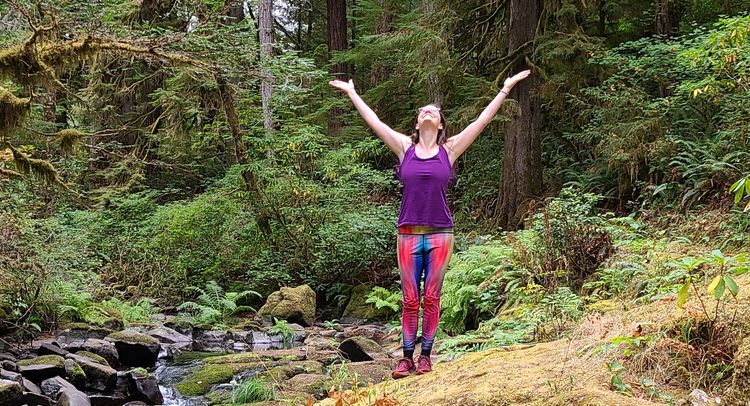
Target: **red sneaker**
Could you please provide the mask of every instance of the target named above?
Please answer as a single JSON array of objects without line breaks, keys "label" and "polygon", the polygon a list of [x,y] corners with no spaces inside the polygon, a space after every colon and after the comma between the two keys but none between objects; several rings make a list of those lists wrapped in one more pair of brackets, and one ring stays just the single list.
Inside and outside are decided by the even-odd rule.
[{"label": "red sneaker", "polygon": [[412,359],[407,358],[403,358],[398,361],[396,366],[392,372],[392,378],[397,379],[402,378],[408,376],[415,371],[415,365]]},{"label": "red sneaker", "polygon": [[417,375],[421,375],[426,373],[431,372],[432,368],[431,361],[430,357],[420,355],[417,362],[417,366],[416,373]]}]

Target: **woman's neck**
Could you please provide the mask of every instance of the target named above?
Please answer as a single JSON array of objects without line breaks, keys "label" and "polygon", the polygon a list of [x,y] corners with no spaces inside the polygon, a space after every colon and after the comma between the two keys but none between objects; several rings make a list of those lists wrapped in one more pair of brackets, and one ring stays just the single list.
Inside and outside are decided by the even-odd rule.
[{"label": "woman's neck", "polygon": [[429,128],[431,129],[426,129],[420,130],[419,137],[419,144],[421,144],[421,149],[432,150],[437,144],[437,129],[433,129]]}]

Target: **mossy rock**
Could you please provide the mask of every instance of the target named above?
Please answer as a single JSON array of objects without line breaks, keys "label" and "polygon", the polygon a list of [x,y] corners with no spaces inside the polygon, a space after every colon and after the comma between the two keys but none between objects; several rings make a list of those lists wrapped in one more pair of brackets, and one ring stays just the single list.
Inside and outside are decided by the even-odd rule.
[{"label": "mossy rock", "polygon": [[305,373],[301,374],[298,374],[294,376],[287,381],[287,385],[293,390],[319,396],[325,394],[328,388],[332,385],[333,381],[330,376],[322,374],[314,374]]},{"label": "mossy rock", "polygon": [[60,368],[64,368],[64,363],[65,359],[61,356],[57,355],[44,355],[33,358],[20,360],[16,363],[20,367],[24,366],[43,365],[47,365],[56,367]]},{"label": "mossy rock", "polygon": [[312,326],[314,322],[316,306],[316,296],[314,291],[307,285],[302,285],[294,288],[283,287],[278,291],[272,293],[258,312],[259,316],[271,317],[285,320],[305,326]]},{"label": "mossy rock", "polygon": [[17,382],[9,380],[0,380],[0,405],[15,405],[20,404],[21,400],[23,396],[23,390],[20,384]]},{"label": "mossy rock", "polygon": [[380,320],[385,319],[391,314],[388,308],[378,309],[372,304],[366,303],[367,295],[372,291],[372,286],[367,284],[359,284],[353,288],[348,302],[342,314],[342,318],[350,318],[368,320]]},{"label": "mossy rock", "polygon": [[88,358],[94,361],[106,366],[110,366],[110,365],[105,358],[99,355],[92,352],[86,351],[79,351],[74,354]]},{"label": "mossy rock", "polygon": [[108,335],[105,339],[109,341],[121,341],[130,343],[134,343],[148,345],[158,345],[160,344],[158,340],[150,336],[133,331],[123,330],[124,331],[115,332]]},{"label": "mossy rock", "polygon": [[262,367],[262,363],[236,364],[223,363],[221,364],[212,364],[206,363],[199,367],[178,383],[175,387],[182,396],[202,396],[209,392],[212,387],[217,384],[229,382],[235,375],[241,372]]},{"label": "mossy rock", "polygon": [[80,387],[85,383],[86,379],[86,374],[79,364],[72,359],[65,359],[64,362],[65,369],[65,373],[67,380],[74,384],[75,386]]},{"label": "mossy rock", "polygon": [[272,382],[284,381],[298,374],[320,374],[324,372],[323,366],[320,362],[314,361],[301,361],[273,367],[258,375],[259,378]]},{"label": "mossy rock", "polygon": [[218,364],[227,363],[248,363],[259,362],[282,361],[301,361],[304,357],[295,349],[290,350],[271,350],[259,352],[246,352],[216,356],[212,356],[205,359],[206,363]]}]

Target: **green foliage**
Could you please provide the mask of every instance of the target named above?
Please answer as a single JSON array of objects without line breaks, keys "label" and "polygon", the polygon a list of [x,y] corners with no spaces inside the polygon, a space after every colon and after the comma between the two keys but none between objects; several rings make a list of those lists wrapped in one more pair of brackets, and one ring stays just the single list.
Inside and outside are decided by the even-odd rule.
[{"label": "green foliage", "polygon": [[265,382],[259,379],[251,379],[241,383],[233,390],[231,400],[235,404],[256,403],[254,402],[270,401],[274,400],[276,395],[274,389]]},{"label": "green foliage", "polygon": [[238,292],[225,292],[223,288],[214,281],[210,281],[205,285],[205,289],[197,287],[191,288],[198,293],[197,302],[187,301],[178,306],[177,310],[183,312],[182,315],[186,320],[193,324],[209,324],[217,326],[226,326],[237,312],[248,311],[255,311],[255,309],[249,306],[239,305],[238,302],[246,297],[252,296],[261,297],[257,292],[249,290]]},{"label": "green foliage", "polygon": [[293,339],[294,335],[294,330],[288,325],[288,321],[282,319],[278,319],[274,318],[274,325],[269,328],[268,331],[271,334],[277,335],[281,335],[286,343],[290,343]]},{"label": "green foliage", "polygon": [[379,310],[385,308],[389,309],[392,313],[391,315],[399,314],[401,310],[402,293],[399,291],[391,291],[379,286],[375,286],[368,294],[365,303],[372,304]]}]

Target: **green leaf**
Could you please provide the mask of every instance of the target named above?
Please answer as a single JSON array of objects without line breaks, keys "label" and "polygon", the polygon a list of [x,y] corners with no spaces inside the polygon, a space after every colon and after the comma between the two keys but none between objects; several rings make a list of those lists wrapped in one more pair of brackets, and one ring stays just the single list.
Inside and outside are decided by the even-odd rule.
[{"label": "green leaf", "polygon": [[719,282],[714,291],[713,290],[713,294],[716,300],[720,300],[723,296],[725,291],[726,284],[725,283],[724,278],[720,278]]},{"label": "green leaf", "polygon": [[729,290],[733,297],[736,297],[739,289],[738,286],[734,280],[730,275],[724,275],[724,277],[723,278],[726,286]]},{"label": "green leaf", "polygon": [[677,299],[676,303],[679,308],[682,308],[685,304],[688,298],[689,292],[690,282],[689,280],[685,282],[685,283],[679,290],[678,292]]},{"label": "green leaf", "polygon": [[723,281],[721,275],[717,275],[712,281],[709,285],[707,289],[708,293],[711,294],[715,295],[715,292],[719,284]]}]

